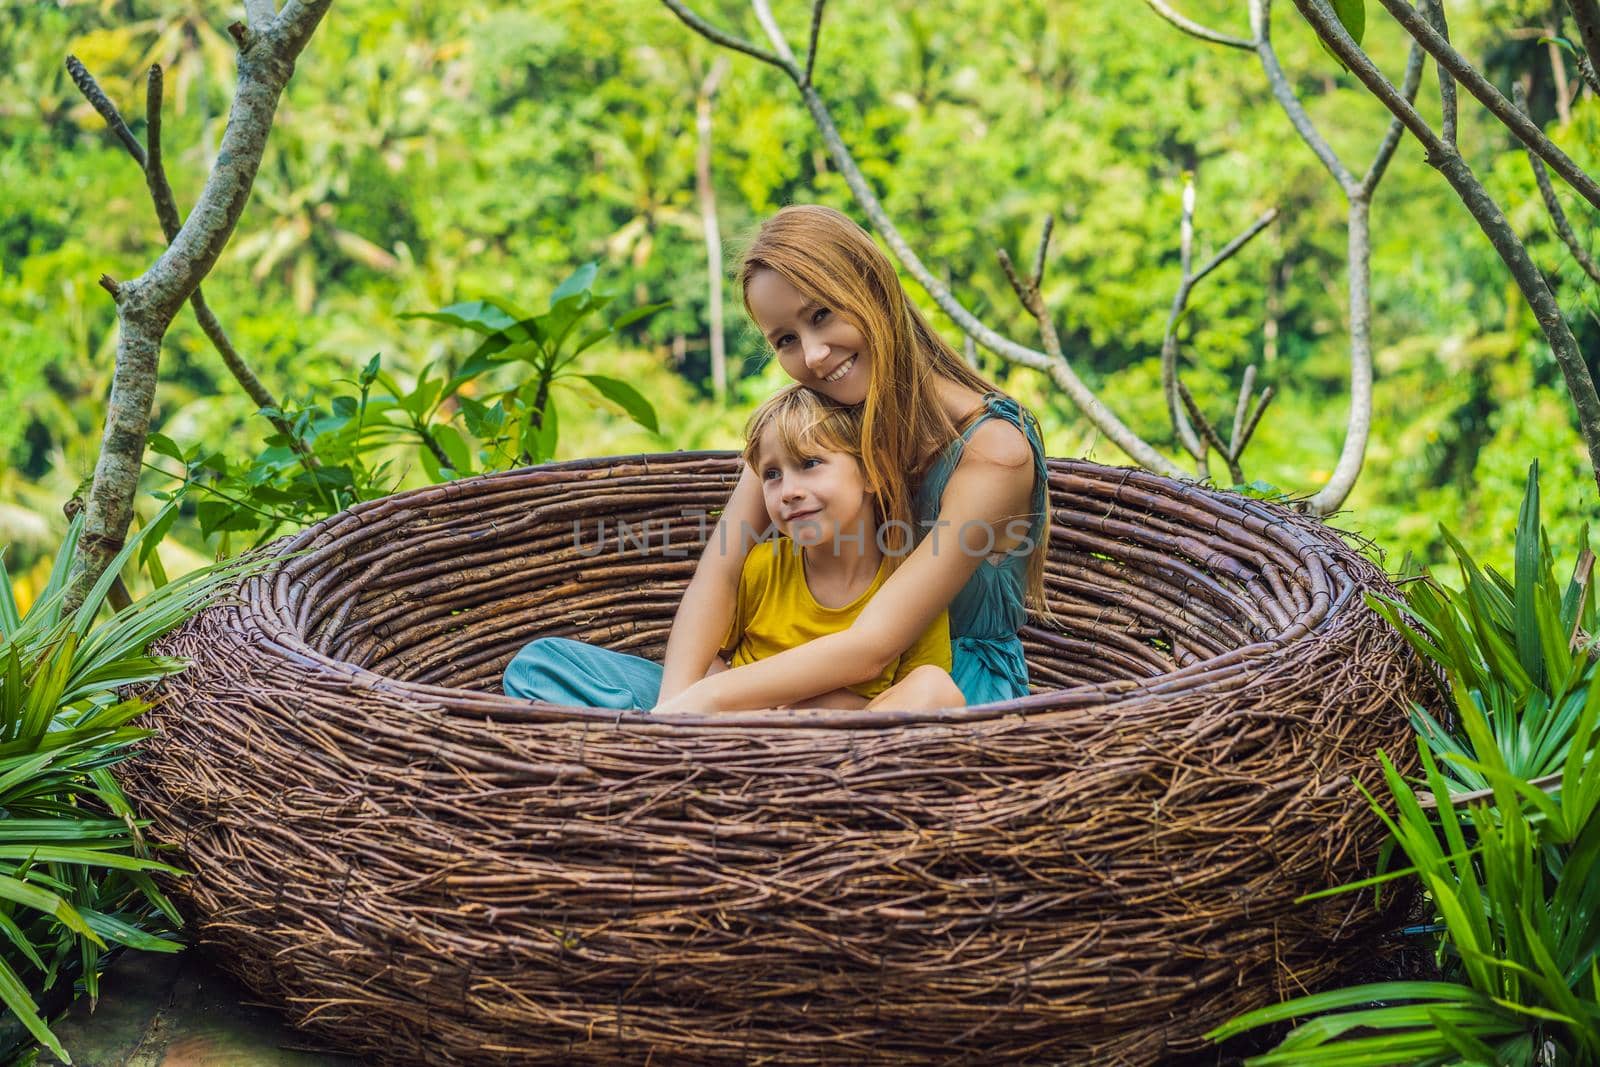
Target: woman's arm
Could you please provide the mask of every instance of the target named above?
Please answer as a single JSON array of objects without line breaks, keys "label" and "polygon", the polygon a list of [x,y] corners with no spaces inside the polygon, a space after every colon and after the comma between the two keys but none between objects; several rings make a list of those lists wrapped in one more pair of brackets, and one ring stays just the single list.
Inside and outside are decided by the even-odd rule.
[{"label": "woman's arm", "polygon": [[719,650],[734,614],[740,572],[752,541],[770,525],[757,476],[746,465],[707,544],[675,615],[666,648],[659,701],[673,698],[703,677]]},{"label": "woman's arm", "polygon": [[954,597],[989,553],[1007,545],[1002,539],[1007,521],[1030,511],[1033,486],[1032,456],[1026,441],[1013,426],[999,424],[1014,440],[1001,434],[983,435],[988,423],[973,437],[988,436],[987,447],[968,448],[945,489],[938,525],[888,579],[849,628],[695,683],[656,707],[661,712],[766,708],[799,702],[816,693],[819,685],[844,686],[870,680],[913,644]]}]

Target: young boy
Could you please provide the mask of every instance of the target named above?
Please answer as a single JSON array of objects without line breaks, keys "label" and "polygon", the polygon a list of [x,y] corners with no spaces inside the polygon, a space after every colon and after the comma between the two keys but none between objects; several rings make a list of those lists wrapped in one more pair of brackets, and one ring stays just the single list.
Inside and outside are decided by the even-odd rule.
[{"label": "young boy", "polygon": [[[730,670],[821,636],[848,628],[889,575],[878,536],[879,520],[873,495],[865,481],[860,455],[860,408],[840,405],[807,388],[793,385],[772,397],[755,412],[747,426],[744,459],[761,480],[767,514],[781,535],[752,549],[743,565],[735,613],[722,649]],[[822,692],[802,705],[848,708],[885,707],[900,709],[959,706],[965,702],[950,676],[951,652],[947,615],[942,613],[908,650],[870,681]]]},{"label": "young boy", "polygon": [[[860,408],[842,406],[806,388],[795,385],[773,396],[756,411],[746,427],[745,461],[761,478],[768,515],[781,535],[750,550],[741,573],[735,612],[721,652],[706,674],[731,670],[824,635],[847,629],[889,575],[878,539],[878,515],[860,463]],[[662,666],[649,660],[563,638],[543,638],[526,645],[506,668],[502,687],[507,695],[555,702],[621,709],[647,710],[656,705]],[[909,710],[963,706],[965,699],[950,675],[951,651],[947,615],[942,613],[918,640],[874,679],[842,688],[820,678],[816,695],[791,706]]]}]

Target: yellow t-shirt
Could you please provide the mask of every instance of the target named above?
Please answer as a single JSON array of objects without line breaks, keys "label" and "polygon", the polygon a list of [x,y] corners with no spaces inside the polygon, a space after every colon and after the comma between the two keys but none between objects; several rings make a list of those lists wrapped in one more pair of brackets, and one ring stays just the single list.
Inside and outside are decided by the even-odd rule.
[{"label": "yellow t-shirt", "polygon": [[[882,564],[869,587],[848,605],[832,609],[816,602],[805,580],[803,556],[787,536],[754,545],[745,560],[738,589],[736,613],[721,649],[733,649],[730,665],[735,667],[765,658],[819,637],[848,628],[888,576],[887,566]],[[923,664],[934,664],[949,672],[953,663],[947,613],[942,611],[926,631],[876,678],[847,687],[869,700]]]}]

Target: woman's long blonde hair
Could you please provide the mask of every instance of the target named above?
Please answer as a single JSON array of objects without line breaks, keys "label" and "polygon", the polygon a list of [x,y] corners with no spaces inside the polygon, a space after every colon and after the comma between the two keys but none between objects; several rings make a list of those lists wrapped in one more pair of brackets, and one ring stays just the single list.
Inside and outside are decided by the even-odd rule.
[{"label": "woman's long blonde hair", "polygon": [[[819,205],[796,205],[783,208],[763,224],[744,254],[739,278],[748,315],[750,279],[762,269],[772,269],[803,295],[845,317],[859,329],[866,341],[871,372],[862,415],[862,462],[868,483],[877,495],[881,521],[889,524],[883,544],[892,569],[911,551],[906,532],[916,529],[912,486],[935,457],[959,432],[939,402],[935,384],[940,377],[982,393],[996,388],[974,370],[930,326],[905,293],[892,264],[864,230],[839,211]],[[1049,532],[1048,520],[1029,558],[1026,594],[1036,609],[1044,612],[1043,575]]]}]

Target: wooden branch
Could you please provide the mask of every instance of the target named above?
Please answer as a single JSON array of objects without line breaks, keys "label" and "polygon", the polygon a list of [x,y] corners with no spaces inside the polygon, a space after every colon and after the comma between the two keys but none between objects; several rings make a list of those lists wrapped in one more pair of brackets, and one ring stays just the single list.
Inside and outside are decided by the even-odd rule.
[{"label": "wooden branch", "polygon": [[1270,385],[1263,390],[1255,407],[1247,419],[1243,433],[1239,437],[1236,453],[1242,455],[1255,431],[1264,413],[1277,393],[1275,387]]},{"label": "wooden branch", "polygon": [[[1372,63],[1369,57],[1350,37],[1324,0],[1293,0],[1299,10],[1327,45],[1385,107],[1402,120],[1427,151],[1427,161],[1445,177],[1498,253],[1527,300],[1563,372],[1598,486],[1600,490],[1600,397],[1562,310],[1501,210],[1453,146],[1444,142]],[[1421,29],[1432,35],[1431,26]]]},{"label": "wooden branch", "polygon": [[1600,74],[1597,73],[1590,53],[1579,53],[1576,57],[1576,62],[1581,76],[1584,82],[1593,94],[1600,97]]},{"label": "wooden branch", "polygon": [[1147,5],[1161,17],[1177,28],[1199,39],[1212,43],[1248,51],[1254,49],[1256,43],[1246,39],[1218,32],[1187,18],[1174,10],[1162,0],[1146,0]]},{"label": "wooden branch", "polygon": [[1190,390],[1179,380],[1177,385],[1182,401],[1195,425],[1199,428],[1201,435],[1207,444],[1221,455],[1229,469],[1234,485],[1243,482],[1243,475],[1235,457],[1222,441],[1214,426],[1203,413],[1194,399]]},{"label": "wooden branch", "polygon": [[1594,63],[1600,56],[1600,3],[1595,0],[1568,0],[1568,5],[1585,52],[1579,56],[1579,70],[1593,93],[1600,97],[1600,78],[1596,74]]},{"label": "wooden branch", "polygon": [[1236,457],[1240,455],[1242,430],[1253,395],[1257,367],[1252,363],[1246,367],[1241,383],[1236,403],[1234,417],[1231,428],[1228,452]]},{"label": "wooden branch", "polygon": [[1270,38],[1270,12],[1268,0],[1250,0],[1250,15],[1256,38],[1254,47],[1268,81],[1269,89],[1301,138],[1323,164],[1349,198],[1359,188],[1357,181],[1316,128],[1294,90],[1280,64]]},{"label": "wooden branch", "polygon": [[[1457,146],[1458,106],[1455,80],[1445,65],[1436,62],[1436,68],[1441,104],[1441,137],[1448,145]],[[1445,42],[1449,41],[1448,24],[1441,0],[1422,0],[1423,13],[1436,34]]]},{"label": "wooden branch", "polygon": [[1217,253],[1198,271],[1192,275],[1191,282],[1197,284],[1224,262],[1235,254],[1258,235],[1278,217],[1277,207],[1268,209]]},{"label": "wooden branch", "polygon": [[723,321],[723,273],[722,246],[714,185],[712,180],[713,106],[715,98],[729,65],[726,54],[718,54],[698,91],[696,105],[696,183],[706,255],[708,296],[709,344],[714,396],[719,404],[726,401],[728,380]]},{"label": "wooden branch", "polygon": [[277,103],[298,58],[332,0],[287,0],[282,9],[239,57],[236,90],[216,160],[194,209],[153,266],[138,278],[121,284],[117,302],[119,324],[116,361],[103,438],[85,514],[83,549],[75,563],[66,602],[73,609],[109,563],[131,522],[157,378],[161,342],[173,318],[220,256],[248,199],[270,130]]},{"label": "wooden branch", "polygon": [[[1314,125],[1281,66],[1271,41],[1270,0],[1250,0],[1248,10],[1253,40],[1245,43],[1256,53],[1271,92],[1296,131],[1340,187],[1348,203],[1351,403],[1339,462],[1323,488],[1306,502],[1314,514],[1327,514],[1337,509],[1353,486],[1363,463],[1371,421],[1370,298],[1367,286],[1370,269],[1370,241],[1365,230],[1370,197],[1387,168],[1403,134],[1403,124],[1393,119],[1366,174],[1358,182]],[[1420,84],[1424,56],[1420,45],[1412,45],[1404,80],[1406,100],[1414,100]],[[1176,362],[1175,340],[1163,338],[1163,376],[1166,383]],[[1170,383],[1165,388],[1169,414],[1177,427],[1185,416]],[[1193,453],[1198,442],[1180,429],[1180,441]],[[1169,17],[1168,21],[1191,33],[1191,27]],[[1161,5],[1151,3],[1159,14],[1168,15]],[[1204,33],[1195,36],[1212,39]]]},{"label": "wooden branch", "polygon": [[[1392,117],[1383,139],[1372,163],[1360,183],[1361,192],[1369,198],[1382,178],[1405,132],[1404,126],[1399,119]],[[1409,55],[1403,83],[1402,92],[1407,100],[1414,103],[1420,86],[1425,54],[1418,43],[1413,42]]]},{"label": "wooden branch", "polygon": [[809,41],[802,85],[809,86],[813,83],[813,70],[818,51],[819,39],[825,0],[814,0],[812,10]]},{"label": "wooden branch", "polygon": [[108,98],[95,80],[75,55],[69,55],[66,60],[66,67],[73,82],[101,116],[113,133],[143,169],[145,163],[145,155],[143,147],[128,127],[116,107]]},{"label": "wooden branch", "polygon": [[778,67],[798,80],[798,73],[791,64],[787,63],[776,55],[762,50],[755,45],[715,26],[691,10],[679,0],[663,0],[664,4],[682,21],[697,33],[718,44]]},{"label": "wooden branch", "polygon": [[1424,16],[1411,7],[1407,0],[1379,0],[1383,5],[1411,36],[1447,71],[1528,147],[1539,154],[1549,166],[1593,206],[1600,211],[1600,185],[1559,148],[1550,141],[1539,128],[1454,49],[1447,39],[1439,34]]},{"label": "wooden branch", "polygon": [[[1221,264],[1230,258],[1266,228],[1277,216],[1276,208],[1269,209],[1219,251],[1197,272],[1192,271],[1193,216],[1195,204],[1195,188],[1192,178],[1185,180],[1180,227],[1180,282],[1170,307],[1161,349],[1161,380],[1170,420],[1181,443],[1203,468],[1206,461],[1206,447],[1186,416],[1181,400],[1183,389],[1177,365],[1178,344],[1176,330],[1194,287]],[[1217,451],[1232,463],[1234,458],[1218,441]]]},{"label": "wooden branch", "polygon": [[[1539,190],[1557,234],[1569,250],[1580,267],[1596,284],[1600,286],[1600,268],[1578,239],[1558,199],[1543,161],[1529,149],[1527,154]],[[1517,106],[1526,112],[1527,108],[1525,96],[1521,84],[1513,83],[1513,98]]]},{"label": "wooden branch", "polygon": [[892,222],[843,141],[827,107],[813,85],[806,84],[800,67],[776,54],[761,53],[746,42],[730,43],[738,40],[689,13],[679,0],[662,0],[687,25],[709,39],[768,62],[785,71],[795,83],[833,161],[867,219],[889,249],[959,329],[1002,358],[1047,373],[1086,417],[1109,439],[1138,464],[1158,474],[1178,478],[1187,477],[1183,470],[1128,428],[1078,376],[1062,353],[1052,325],[1046,337],[1047,352],[1038,351],[997,333],[966,309],[921,261]]},{"label": "wooden branch", "polygon": [[244,0],[244,5],[249,26],[259,30],[270,24],[277,14],[274,0]]},{"label": "wooden branch", "polygon": [[[181,220],[170,183],[165,173],[161,143],[164,83],[164,71],[158,64],[152,66],[147,77],[147,145],[141,148],[136,140],[129,147],[130,153],[143,171],[160,227],[169,245],[180,230]],[[198,323],[221,357],[226,367],[258,409],[280,409],[279,403],[236,350],[197,286],[189,299]],[[86,69],[74,59],[68,59],[74,80],[89,95],[85,85],[91,86],[109,112],[97,108],[110,124],[122,124],[121,116]],[[281,417],[268,417],[274,428],[289,439],[295,449],[310,466],[318,466],[316,458],[293,431],[289,422]]]}]

